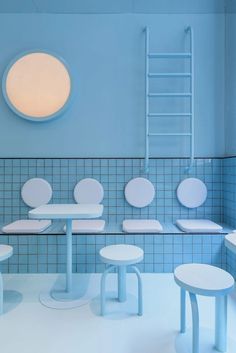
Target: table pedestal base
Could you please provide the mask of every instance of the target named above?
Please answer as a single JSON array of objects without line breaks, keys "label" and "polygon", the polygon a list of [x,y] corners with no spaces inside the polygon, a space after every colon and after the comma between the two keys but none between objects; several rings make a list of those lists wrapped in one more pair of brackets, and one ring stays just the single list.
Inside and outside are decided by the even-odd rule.
[{"label": "table pedestal base", "polygon": [[[45,306],[49,308],[56,309],[70,309],[82,306],[88,304],[92,298],[86,295],[82,297],[78,298],[78,292],[77,295],[77,300],[72,297],[76,295],[74,294],[76,293],[56,292],[47,291],[45,292],[40,293],[39,299],[41,303]],[[66,299],[64,294],[68,294],[68,298]]]},{"label": "table pedestal base", "polygon": [[74,274],[70,292],[65,289],[65,279],[64,275],[59,275],[54,283],[51,287],[46,289],[40,293],[39,299],[41,303],[47,307],[55,309],[69,309],[78,307],[89,303],[96,296],[98,291],[97,286],[93,285],[93,282],[90,281],[90,274]]}]

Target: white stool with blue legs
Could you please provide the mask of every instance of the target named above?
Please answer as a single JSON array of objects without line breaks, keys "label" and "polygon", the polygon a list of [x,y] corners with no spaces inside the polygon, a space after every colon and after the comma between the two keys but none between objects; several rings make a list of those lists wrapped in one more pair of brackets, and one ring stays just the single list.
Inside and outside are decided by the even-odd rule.
[{"label": "white stool with blue legs", "polygon": [[116,269],[118,273],[118,301],[122,302],[126,301],[126,276],[127,268],[129,265],[137,276],[138,282],[138,315],[142,315],[143,310],[142,303],[142,282],[140,273],[138,269],[134,264],[141,262],[144,254],[142,249],[136,246],[123,244],[117,245],[112,245],[105,247],[100,250],[100,257],[101,261],[110,266],[106,269],[102,275],[101,282],[101,315],[105,315],[105,305],[106,299],[105,282],[107,274]]},{"label": "white stool with blue legs", "polygon": [[[13,252],[13,248],[11,246],[7,245],[0,245],[0,262],[1,262],[7,259],[12,256]],[[0,316],[3,312],[3,281],[1,271],[0,274]]]},{"label": "white stool with blue legs", "polygon": [[185,264],[179,266],[175,269],[174,276],[176,283],[181,287],[181,323],[180,332],[185,334],[186,328],[186,305],[185,303],[186,291],[189,292],[192,312],[193,335],[192,336],[192,353],[199,353],[199,315],[197,299],[196,295],[209,296],[215,297],[215,348],[221,352],[226,352],[227,346],[227,296],[234,288],[234,278],[227,272],[217,267],[203,264]]}]

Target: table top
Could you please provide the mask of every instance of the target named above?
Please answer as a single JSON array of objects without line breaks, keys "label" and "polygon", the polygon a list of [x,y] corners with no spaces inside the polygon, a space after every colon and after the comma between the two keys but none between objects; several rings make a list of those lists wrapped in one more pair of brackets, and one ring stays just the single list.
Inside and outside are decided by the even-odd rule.
[{"label": "table top", "polygon": [[233,290],[234,286],[234,280],[232,276],[227,272],[217,267],[205,264],[185,264],[177,267],[174,272],[174,277],[177,284],[181,287],[190,292],[201,295],[209,296],[213,296],[224,295],[228,293]]},{"label": "table top", "polygon": [[103,210],[103,205],[97,204],[46,204],[48,205],[43,205],[36,208],[30,211],[29,212],[29,218],[34,219],[78,219],[97,218],[102,216]]}]

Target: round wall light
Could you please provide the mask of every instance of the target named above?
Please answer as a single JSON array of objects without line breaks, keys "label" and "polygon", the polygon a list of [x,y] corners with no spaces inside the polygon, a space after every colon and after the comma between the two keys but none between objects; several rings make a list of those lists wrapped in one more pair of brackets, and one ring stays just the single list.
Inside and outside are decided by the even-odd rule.
[{"label": "round wall light", "polygon": [[4,73],[2,85],[4,97],[9,107],[18,115],[26,119],[34,121],[42,122],[55,117],[62,113],[66,108],[69,102],[71,94],[71,77],[65,61],[54,54],[42,51],[31,51],[18,55],[7,67]]}]

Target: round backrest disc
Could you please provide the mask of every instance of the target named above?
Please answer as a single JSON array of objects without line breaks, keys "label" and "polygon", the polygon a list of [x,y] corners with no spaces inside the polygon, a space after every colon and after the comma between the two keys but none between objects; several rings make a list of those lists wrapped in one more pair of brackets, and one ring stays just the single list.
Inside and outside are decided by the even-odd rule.
[{"label": "round backrest disc", "polygon": [[127,202],[131,205],[135,207],[141,208],[147,206],[153,201],[155,194],[155,189],[153,185],[148,179],[140,177],[132,179],[128,182],[125,188],[125,197]]},{"label": "round backrest disc", "polygon": [[190,208],[196,208],[202,205],[205,201],[207,197],[207,190],[206,186],[200,179],[194,178],[187,178],[180,183],[177,189],[177,197],[180,203],[184,206]]},{"label": "round backrest disc", "polygon": [[32,178],[27,181],[23,186],[21,190],[21,195],[24,202],[29,206],[33,208],[35,208],[48,203],[51,199],[52,195],[52,189],[49,183],[45,180],[41,178]]},{"label": "round backrest disc", "polygon": [[74,189],[74,198],[77,203],[88,204],[98,204],[103,201],[104,193],[103,187],[96,179],[90,178],[85,178],[78,182]]}]

